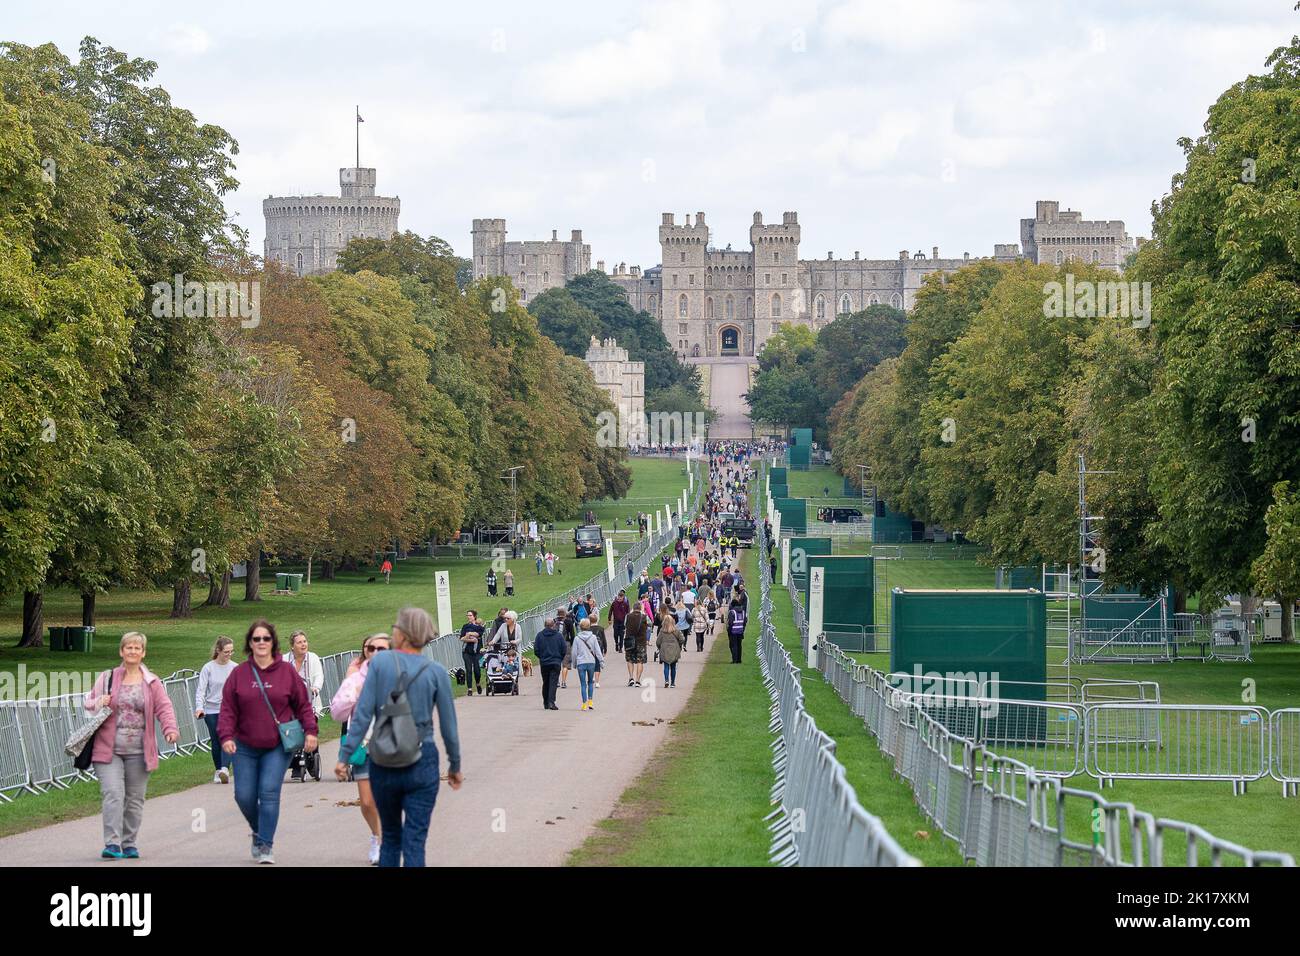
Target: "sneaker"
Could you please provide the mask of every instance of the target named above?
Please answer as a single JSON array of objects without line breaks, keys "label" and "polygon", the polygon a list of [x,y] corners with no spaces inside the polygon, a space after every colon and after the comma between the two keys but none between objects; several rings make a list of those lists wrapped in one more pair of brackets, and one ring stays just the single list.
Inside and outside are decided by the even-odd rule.
[{"label": "sneaker", "polygon": [[229,783],[230,775],[228,768],[223,767],[218,770],[216,776],[218,781],[223,784]]},{"label": "sneaker", "polygon": [[260,862],[262,853],[262,848],[255,834],[251,839],[251,856],[254,863]]},{"label": "sneaker", "polygon": [[675,681],[670,684],[670,687],[675,688]]},{"label": "sneaker", "polygon": [[223,783],[226,781],[222,780],[220,771],[214,771],[213,784]]},{"label": "sneaker", "polygon": [[594,699],[589,701],[588,702],[588,710],[594,710]]},{"label": "sneaker", "polygon": [[370,845],[368,853],[368,862],[372,865],[377,865],[380,854],[380,841],[379,837],[372,835],[370,839]]},{"label": "sneaker", "polygon": [[101,852],[101,859],[123,859],[124,855],[120,846],[115,844],[107,844]]},{"label": "sneaker", "polygon": [[138,849],[134,847],[130,847],[126,848],[123,848],[122,854],[124,859],[139,859],[140,855]]},{"label": "sneaker", "polygon": [[560,685],[559,685],[561,689],[567,689],[567,683],[562,681]]},{"label": "sneaker", "polygon": [[636,683],[633,679],[629,679],[627,685],[629,687],[634,687]]},{"label": "sneaker", "polygon": [[267,846],[262,848],[261,855],[258,862],[262,864],[274,864],[275,861],[271,847]]},{"label": "sneaker", "polygon": [[600,684],[598,681],[594,683],[594,687],[598,689],[600,688]]}]

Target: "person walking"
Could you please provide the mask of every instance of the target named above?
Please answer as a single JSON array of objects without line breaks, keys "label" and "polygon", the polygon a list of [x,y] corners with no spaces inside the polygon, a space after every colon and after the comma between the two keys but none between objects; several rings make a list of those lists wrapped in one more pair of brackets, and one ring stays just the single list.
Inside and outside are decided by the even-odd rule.
[{"label": "person walking", "polygon": [[552,617],[545,620],[543,629],[534,641],[534,651],[538,659],[542,680],[543,702],[544,709],[559,710],[556,700],[556,693],[561,667],[568,651],[568,644],[563,634],[556,626],[556,620]]},{"label": "person walking", "polygon": [[565,608],[557,608],[556,613],[557,626],[566,640],[566,653],[563,659],[560,677],[560,689],[567,689],[567,678],[569,671],[573,665],[572,658],[572,645],[577,633],[577,622],[575,616]]},{"label": "person walking", "polygon": [[704,648],[705,635],[709,625],[709,615],[704,605],[698,602],[694,606],[692,612],[692,628],[694,633],[697,652],[702,652]]},{"label": "person walking", "polygon": [[503,654],[513,647],[517,651],[522,648],[522,632],[517,623],[518,616],[516,611],[505,609],[502,622],[493,635],[490,642],[493,649]]},{"label": "person walking", "polygon": [[503,581],[505,588],[505,592],[506,596],[514,596],[514,578],[512,570],[507,568],[503,576]]},{"label": "person walking", "polygon": [[318,747],[318,724],[307,687],[289,662],[282,658],[275,627],[261,618],[251,625],[246,634],[244,651],[247,659],[236,668],[225,683],[217,730],[224,751],[234,757],[235,800],[251,829],[251,847],[253,862],[274,864],[273,845],[279,815],[281,790],[290,756],[281,737],[280,726],[297,719],[304,735],[303,750],[312,752]]},{"label": "person walking", "polygon": [[573,643],[573,659],[577,669],[582,699],[581,710],[594,710],[594,680],[599,664],[604,660],[599,643],[592,631],[590,619],[584,619]]},{"label": "person walking", "polygon": [[[295,671],[303,681],[309,693],[312,710],[319,715],[322,711],[320,696],[324,680],[323,665],[318,655],[309,650],[309,642],[306,633],[298,629],[291,636],[291,649],[284,659],[293,665]],[[296,781],[303,781],[307,772],[303,752],[292,754],[289,766],[292,779]]]},{"label": "person walking", "polygon": [[625,623],[624,646],[625,658],[628,670],[628,687],[639,687],[646,659],[646,650],[648,642],[649,619],[641,606],[634,606],[627,616]]},{"label": "person walking", "polygon": [[485,574],[487,593],[488,596],[497,596],[497,577],[494,569],[489,568]]},{"label": "person walking", "polygon": [[547,551],[545,558],[546,569],[548,576],[553,575],[557,558],[553,552]]},{"label": "person walking", "polygon": [[391,574],[393,567],[391,561],[385,558],[381,567],[381,571],[384,575],[386,584],[391,582]]},{"label": "person walking", "polygon": [[536,573],[539,577],[542,572],[544,561],[544,557],[542,551],[539,549],[536,553],[535,557]]},{"label": "person walking", "polygon": [[144,666],[148,638],[138,631],[125,632],[119,643],[120,665],[100,675],[83,701],[86,711],[93,713],[108,707],[112,711],[87,744],[92,747],[92,760],[101,790],[101,809],[104,844],[101,859],[139,859],[138,845],[149,775],[158,768],[159,758],[155,724],[161,724],[165,741],[173,745],[180,737],[175,712],[161,680]]},{"label": "person walking", "polygon": [[740,598],[733,598],[728,612],[726,625],[733,664],[742,663],[741,656],[741,646],[747,622],[747,606]]},{"label": "person walking", "polygon": [[215,766],[213,782],[224,784],[229,782],[230,776],[231,756],[223,751],[218,742],[217,727],[224,684],[237,665],[231,660],[234,643],[228,636],[219,636],[214,643],[211,658],[200,671],[195,694],[195,717],[203,720],[208,730],[211,754]]},{"label": "person walking", "polygon": [[[361,656],[353,661],[348,673],[330,704],[331,715],[344,726],[344,734],[347,734],[347,724],[354,711],[368,672],[370,661],[376,653],[388,650],[391,642],[386,632],[369,635],[363,643]],[[369,781],[369,765],[367,760],[362,759],[360,763],[350,762],[351,775],[358,787],[358,801],[363,818],[370,832],[368,862],[372,865],[378,864],[380,849],[380,829],[379,818]],[[363,738],[362,751],[366,744]]]},{"label": "person walking", "polygon": [[463,783],[457,721],[449,675],[443,665],[423,657],[420,651],[437,636],[428,611],[408,606],[399,611],[392,630],[392,651],[374,656],[350,723],[347,737],[340,744],[336,776],[346,780],[348,760],[362,742],[373,718],[380,717],[397,690],[403,689],[420,741],[420,757],[411,765],[399,768],[385,767],[370,759],[370,783],[381,825],[380,867],[423,867],[430,819],[439,790],[439,753],[433,737],[433,715],[435,708],[448,762],[448,781],[454,791]]},{"label": "person walking", "polygon": [[685,636],[677,625],[676,619],[666,610],[656,641],[659,660],[663,665],[664,687],[675,687],[676,669],[686,642]]},{"label": "person walking", "polygon": [[460,630],[462,659],[465,670],[465,680],[468,696],[472,696],[477,691],[481,696],[483,692],[480,659],[482,652],[485,627],[478,619],[476,610],[467,610],[467,619]]},{"label": "person walking", "polygon": [[613,600],[610,606],[608,618],[613,631],[616,652],[621,652],[623,648],[626,617],[631,612],[631,606],[625,593],[620,591]]},{"label": "person walking", "polygon": [[626,563],[625,567],[629,584],[633,582],[635,575],[634,563],[630,557]]}]

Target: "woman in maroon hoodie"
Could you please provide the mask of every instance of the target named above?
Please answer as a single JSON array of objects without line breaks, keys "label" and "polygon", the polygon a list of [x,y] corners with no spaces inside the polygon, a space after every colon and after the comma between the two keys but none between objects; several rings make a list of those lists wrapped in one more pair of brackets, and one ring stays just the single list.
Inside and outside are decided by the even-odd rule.
[{"label": "woman in maroon hoodie", "polygon": [[245,642],[246,661],[238,666],[226,681],[218,723],[218,737],[225,752],[234,756],[235,799],[252,830],[252,859],[258,863],[273,863],[272,846],[278,821],[281,786],[291,756],[282,746],[277,725],[298,719],[306,735],[305,748],[309,753],[317,748],[317,720],[305,685],[290,663],[282,660],[275,627],[263,619],[250,625]]},{"label": "woman in maroon hoodie", "polygon": [[119,649],[122,665],[101,675],[84,701],[86,709],[93,712],[111,706],[112,713],[93,736],[92,759],[101,788],[105,846],[100,856],[105,859],[139,858],[136,842],[141,824],[149,773],[157,769],[159,758],[155,722],[161,723],[165,740],[174,744],[179,738],[178,725],[174,710],[161,680],[143,665],[147,644],[145,634],[132,631],[123,635]]}]

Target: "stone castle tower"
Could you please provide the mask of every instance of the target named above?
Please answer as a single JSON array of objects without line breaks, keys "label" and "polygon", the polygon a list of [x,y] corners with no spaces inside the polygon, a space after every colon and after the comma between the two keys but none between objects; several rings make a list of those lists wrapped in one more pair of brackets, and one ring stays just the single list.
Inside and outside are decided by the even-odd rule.
[{"label": "stone castle tower", "polygon": [[372,238],[387,239],[399,231],[400,198],[376,196],[376,169],[351,167],[339,169],[340,196],[322,195],[266,198],[263,203],[265,226],[264,258],[268,262],[274,259],[299,276],[331,272],[337,268],[337,256],[352,238]]},{"label": "stone castle tower", "polygon": [[584,243],[581,230],[572,230],[570,240],[559,240],[557,230],[552,230],[551,240],[506,241],[506,220],[499,218],[485,218],[472,220],[473,272],[475,280],[490,276],[507,276],[520,292],[520,301],[526,304],[540,293],[552,288],[562,287],[568,280],[591,270],[591,246]]}]

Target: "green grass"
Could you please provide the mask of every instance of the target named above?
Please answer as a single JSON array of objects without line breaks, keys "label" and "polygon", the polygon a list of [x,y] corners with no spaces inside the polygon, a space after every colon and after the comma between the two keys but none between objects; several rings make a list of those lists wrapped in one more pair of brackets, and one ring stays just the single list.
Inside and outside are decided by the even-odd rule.
[{"label": "green grass", "polygon": [[[569,520],[555,523],[557,528],[571,528],[581,523],[587,510],[594,510],[598,522],[607,527],[616,523],[619,530],[636,532],[635,516],[641,512],[652,513],[668,505],[674,505],[674,512],[682,490],[687,486],[686,465],[684,459],[650,458],[630,458],[629,464],[633,474],[633,482],[626,497],[619,499],[603,499],[585,502]],[[625,523],[628,518],[634,519],[630,527]],[[700,474],[696,463],[696,482]]]},{"label": "green grass", "polygon": [[[771,837],[762,820],[772,809],[768,799],[773,780],[768,726],[770,702],[750,639],[746,641],[742,666],[731,666],[727,639],[716,638],[698,683],[668,738],[643,772],[621,797],[617,813],[598,824],[597,832],[569,856],[569,866],[767,866]],[[753,581],[758,575],[752,551],[742,551],[744,573]]]}]

